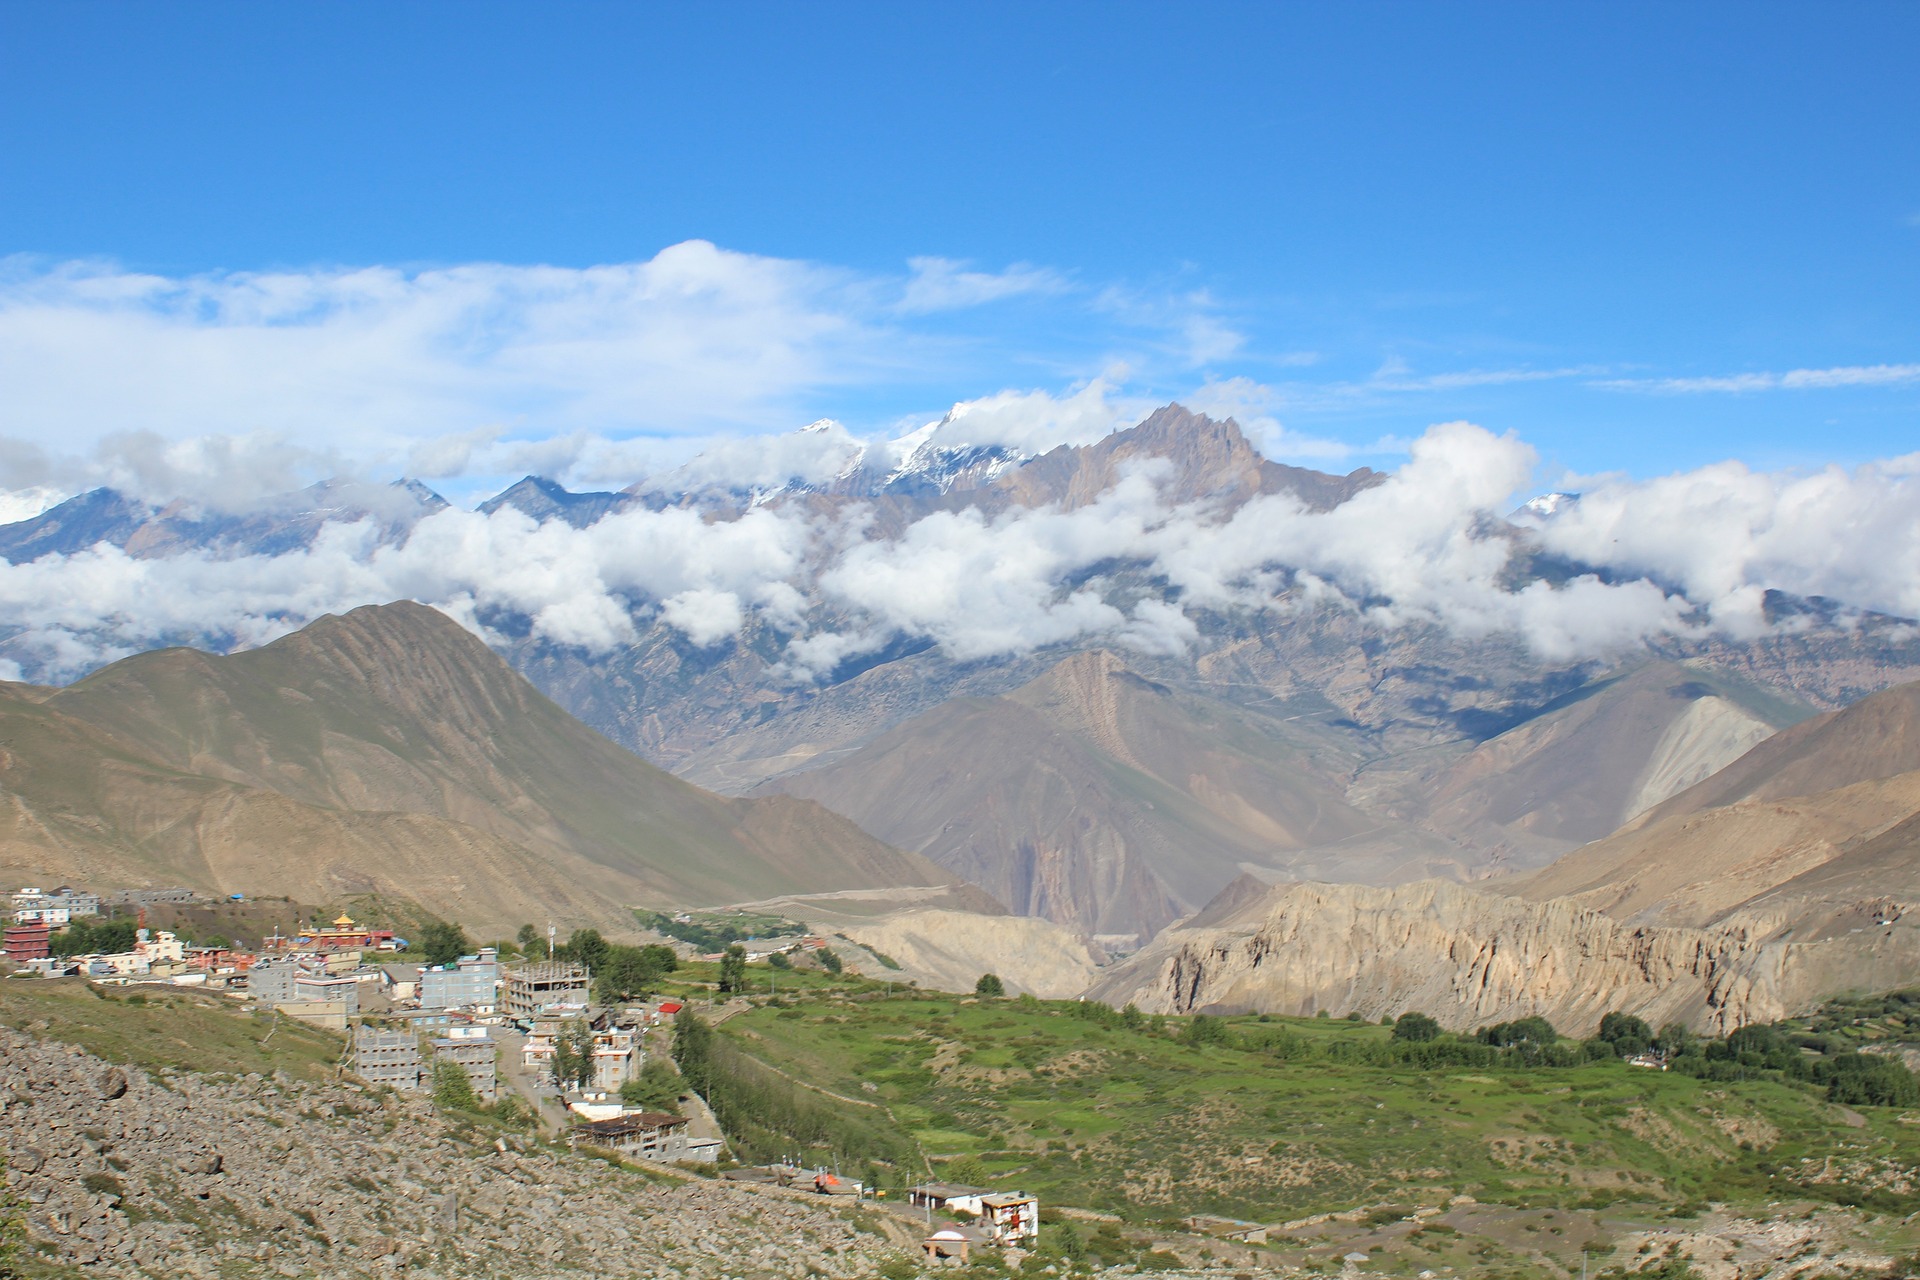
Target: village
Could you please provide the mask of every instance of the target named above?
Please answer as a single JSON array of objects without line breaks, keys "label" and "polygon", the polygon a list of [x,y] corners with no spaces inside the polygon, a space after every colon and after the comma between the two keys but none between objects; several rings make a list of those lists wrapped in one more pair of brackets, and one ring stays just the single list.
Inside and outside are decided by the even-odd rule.
[{"label": "village", "polygon": [[[668,999],[595,1004],[591,968],[574,960],[530,957],[505,962],[493,946],[436,965],[399,960],[409,940],[341,914],[332,921],[263,940],[257,950],[187,943],[171,931],[146,927],[147,908],[196,902],[192,889],[167,888],[100,894],[65,886],[47,890],[28,886],[12,893],[3,949],[15,977],[78,978],[113,986],[156,984],[213,992],[341,1034],[347,1039],[341,1068],[372,1087],[430,1096],[452,1072],[479,1104],[517,1096],[541,1125],[570,1145],[635,1161],[707,1169],[743,1187],[868,1201],[922,1226],[928,1261],[964,1265],[979,1249],[1031,1250],[1040,1236],[1040,1204],[1035,1196],[935,1181],[912,1186],[901,1200],[835,1170],[782,1163],[724,1168],[727,1141],[697,1093],[680,1093],[675,1113],[629,1102],[622,1089],[639,1080],[651,1056],[666,1057],[673,1020],[685,1003]],[[123,952],[53,955],[53,937],[60,931],[130,910],[136,919]],[[821,938],[755,939],[748,961],[822,948]]]}]

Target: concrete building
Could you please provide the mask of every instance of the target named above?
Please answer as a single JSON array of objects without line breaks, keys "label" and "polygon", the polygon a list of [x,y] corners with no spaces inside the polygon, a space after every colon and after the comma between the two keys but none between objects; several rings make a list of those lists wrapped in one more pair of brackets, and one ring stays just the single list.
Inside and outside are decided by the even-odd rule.
[{"label": "concrete building", "polygon": [[588,1002],[590,986],[590,973],[586,966],[569,962],[541,961],[510,972],[506,976],[505,1013],[513,1020],[526,1022],[555,1009],[570,1008],[584,1010]]},{"label": "concrete building", "polygon": [[362,1026],[355,1029],[353,1048],[353,1071],[370,1084],[383,1085],[414,1093],[424,1088],[427,1073],[418,1038],[409,1031],[384,1031]]},{"label": "concrete building", "polygon": [[981,1210],[978,1224],[996,1244],[1008,1245],[1038,1239],[1039,1212],[1036,1198],[1015,1193],[1007,1194],[991,1194],[981,1198]]},{"label": "concrete building", "polygon": [[136,907],[166,904],[188,904],[196,900],[196,893],[189,888],[179,887],[127,890],[102,895],[98,901],[103,905]]},{"label": "concrete building", "polygon": [[988,1189],[965,1185],[940,1182],[928,1182],[909,1188],[908,1199],[912,1207],[934,1209],[959,1215],[977,1216],[982,1210],[982,1198],[992,1193]]},{"label": "concrete building", "polygon": [[25,887],[12,895],[10,906],[16,923],[44,922],[57,927],[68,923],[74,918],[98,915],[101,900],[98,895],[75,890],[67,885],[50,891],[44,891],[36,887]]},{"label": "concrete building", "polygon": [[491,1103],[497,1096],[496,1052],[494,1044],[484,1027],[451,1027],[445,1036],[431,1040],[435,1063],[451,1062],[464,1070],[476,1096],[482,1101]]},{"label": "concrete building", "polygon": [[358,1014],[359,1008],[359,983],[354,977],[328,975],[324,964],[288,957],[258,959],[248,972],[248,992],[261,1008],[280,1007],[292,1004],[340,1003],[346,1015]]},{"label": "concrete building", "polygon": [[494,948],[484,948],[478,954],[460,957],[453,965],[422,968],[419,972],[418,1000],[422,1009],[468,1009],[483,1013],[492,1013],[498,1002],[498,985],[501,971]]},{"label": "concrete building", "polygon": [[419,993],[421,966],[416,964],[395,964],[378,965],[381,990],[391,1000],[398,1001],[415,999]]},{"label": "concrete building", "polygon": [[637,1112],[577,1126],[569,1135],[571,1145],[588,1145],[608,1149],[632,1158],[668,1162],[700,1158],[707,1145],[690,1142],[687,1131],[690,1123],[686,1118],[661,1113]]},{"label": "concrete building", "polygon": [[593,1071],[590,1087],[598,1091],[617,1092],[624,1083],[637,1078],[645,1055],[640,1047],[638,1032],[617,1028],[595,1033],[592,1057]]}]

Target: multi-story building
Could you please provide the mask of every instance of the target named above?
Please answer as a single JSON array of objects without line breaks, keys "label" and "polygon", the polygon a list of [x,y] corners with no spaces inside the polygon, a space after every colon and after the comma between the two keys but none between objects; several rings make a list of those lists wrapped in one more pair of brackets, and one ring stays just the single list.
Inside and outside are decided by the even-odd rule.
[{"label": "multi-story building", "polygon": [[7,960],[17,964],[22,964],[30,960],[47,958],[50,954],[51,927],[44,920],[4,926],[4,953]]},{"label": "multi-story building", "polygon": [[590,987],[590,972],[586,966],[570,962],[542,961],[508,972],[506,979],[505,1013],[512,1019],[525,1022],[556,1009],[569,1008],[584,1010],[588,1002]]},{"label": "multi-story building", "polygon": [[500,969],[494,948],[484,948],[475,955],[462,956],[454,964],[420,969],[418,976],[418,999],[421,1009],[469,1009],[482,1013],[492,1013],[497,1005]]},{"label": "multi-story building", "polygon": [[63,886],[51,891],[44,891],[36,887],[26,887],[11,895],[10,905],[14,920],[18,923],[43,922],[55,927],[65,926],[74,918],[97,915],[100,907],[100,897]]},{"label": "multi-story building", "polygon": [[596,1091],[615,1092],[625,1083],[638,1077],[645,1052],[640,1048],[638,1033],[629,1029],[615,1028],[595,1033],[592,1060],[593,1072],[591,1086]]},{"label": "multi-story building", "polygon": [[265,1008],[316,1002],[333,1002],[343,1005],[342,1012],[349,1016],[357,1014],[359,1007],[359,983],[353,977],[328,975],[322,963],[291,958],[276,957],[257,960],[248,972],[248,992],[259,1006]]},{"label": "multi-story building", "polygon": [[475,1094],[482,1102],[493,1102],[497,1095],[496,1058],[495,1046],[485,1027],[451,1027],[445,1036],[431,1040],[436,1065],[441,1062],[451,1062],[464,1070]]},{"label": "multi-story building", "polygon": [[183,887],[126,890],[102,895],[98,900],[98,904],[135,907],[169,904],[189,904],[196,900],[195,890]]},{"label": "multi-story building", "polygon": [[418,1091],[423,1088],[427,1073],[418,1038],[410,1031],[384,1031],[362,1026],[355,1029],[353,1071],[369,1083],[386,1085],[404,1091]]}]

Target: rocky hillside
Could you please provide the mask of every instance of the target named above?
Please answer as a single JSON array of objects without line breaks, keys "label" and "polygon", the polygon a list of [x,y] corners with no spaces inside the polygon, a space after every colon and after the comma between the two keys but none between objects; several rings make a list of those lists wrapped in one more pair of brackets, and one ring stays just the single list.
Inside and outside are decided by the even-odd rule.
[{"label": "rocky hillside", "polygon": [[374,1276],[401,1273],[466,1277],[869,1276],[896,1248],[822,1208],[695,1179],[658,1180],[441,1121],[425,1103],[370,1093],[350,1083],[307,1083],[252,1074],[229,1080],[179,1070],[153,1075],[0,1026],[0,1148],[6,1155],[7,1189],[23,1208],[30,1245],[53,1261],[112,1277]]},{"label": "rocky hillside", "polygon": [[1802,1012],[1837,992],[1910,986],[1920,972],[1920,924],[1905,920],[1856,934],[1798,941],[1736,921],[1700,928],[1633,926],[1561,898],[1534,902],[1469,886],[1433,881],[1387,888],[1339,884],[1266,885],[1250,879],[1237,884],[1194,920],[1161,934],[1150,946],[1105,974],[1089,991],[1090,998],[1164,1012],[1358,1013],[1372,1020],[1418,1010],[1459,1031],[1539,1013],[1568,1035],[1588,1035],[1607,1011],[1630,1011],[1658,1026],[1674,1020],[1717,1033]]},{"label": "rocky hillside", "polygon": [[1375,1017],[1417,1008],[1461,1028],[1542,1012],[1565,1030],[1585,1030],[1612,1008],[1719,1029],[1795,1014],[1830,994],[1913,985],[1920,973],[1920,769],[1912,768],[1920,735],[1920,689],[1906,685],[1769,738],[1724,769],[1643,814],[1624,829],[1529,876],[1473,888],[1428,884],[1381,890],[1345,885],[1266,886],[1245,880],[1094,987],[1099,998],[1167,1009],[1356,1010]]},{"label": "rocky hillside", "polygon": [[921,858],[891,849],[813,803],[785,797],[750,801],[717,797],[659,771],[572,719],[444,614],[408,602],[327,618],[261,649],[220,657],[180,648],[136,655],[62,690],[0,687],[0,779],[9,799],[0,816],[0,876],[24,882],[76,881],[100,887],[163,883],[323,902],[365,892],[411,899],[442,915],[494,930],[535,918],[631,927],[628,905],[712,904],[784,891],[942,883],[953,879]]}]

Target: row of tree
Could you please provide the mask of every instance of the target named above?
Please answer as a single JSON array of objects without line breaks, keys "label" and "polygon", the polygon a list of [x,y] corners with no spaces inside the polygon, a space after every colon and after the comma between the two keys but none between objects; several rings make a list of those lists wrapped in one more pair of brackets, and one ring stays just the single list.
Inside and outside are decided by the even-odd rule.
[{"label": "row of tree", "polygon": [[867,1117],[885,1115],[880,1109],[844,1104],[805,1088],[752,1057],[730,1040],[715,1033],[709,1025],[690,1010],[683,1010],[674,1021],[673,1055],[684,1085],[704,1097],[737,1154],[748,1159],[772,1159],[790,1155],[862,1165],[878,1162],[913,1177],[926,1171],[915,1145],[892,1126]]}]

